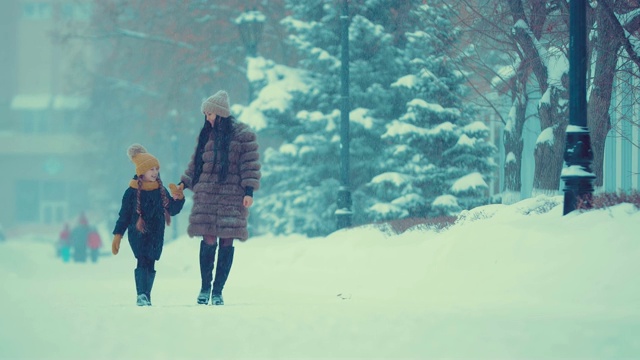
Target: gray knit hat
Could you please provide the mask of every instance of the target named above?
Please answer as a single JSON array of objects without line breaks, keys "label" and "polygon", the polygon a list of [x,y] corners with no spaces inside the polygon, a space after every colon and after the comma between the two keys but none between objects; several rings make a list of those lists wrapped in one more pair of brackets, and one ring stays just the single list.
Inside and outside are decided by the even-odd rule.
[{"label": "gray knit hat", "polygon": [[216,93],[208,98],[202,103],[201,110],[204,114],[208,113],[212,113],[224,118],[229,117],[230,115],[230,109],[228,95],[226,91],[221,90]]}]

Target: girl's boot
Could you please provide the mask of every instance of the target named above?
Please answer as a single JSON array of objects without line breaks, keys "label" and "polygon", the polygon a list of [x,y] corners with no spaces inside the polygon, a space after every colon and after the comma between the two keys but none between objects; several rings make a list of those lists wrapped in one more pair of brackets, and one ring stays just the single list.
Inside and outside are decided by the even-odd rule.
[{"label": "girl's boot", "polygon": [[150,305],[148,298],[146,294],[147,284],[147,273],[146,269],[136,268],[134,271],[135,282],[136,284],[137,298],[136,305],[141,306],[146,306]]},{"label": "girl's boot", "polygon": [[234,246],[229,246],[223,247],[221,246],[219,250],[218,259],[216,270],[215,279],[213,283],[212,298],[212,305],[224,305],[224,301],[222,296],[222,292],[230,271],[233,262],[234,250]]},{"label": "girl's boot", "polygon": [[200,254],[199,254],[201,278],[202,282],[201,289],[197,299],[197,304],[208,304],[211,294],[212,274],[214,266],[217,244],[208,245],[203,239],[200,244]]}]

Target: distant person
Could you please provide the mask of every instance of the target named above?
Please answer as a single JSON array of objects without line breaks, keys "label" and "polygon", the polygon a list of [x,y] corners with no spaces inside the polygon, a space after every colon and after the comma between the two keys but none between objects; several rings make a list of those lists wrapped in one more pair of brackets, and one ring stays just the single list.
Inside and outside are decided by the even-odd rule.
[{"label": "distant person", "polygon": [[68,263],[71,257],[71,234],[69,224],[65,223],[62,231],[60,232],[58,242],[58,254],[61,258],[63,262]]},{"label": "distant person", "polygon": [[90,253],[90,257],[92,262],[95,263],[98,261],[100,248],[103,246],[102,241],[100,236],[96,229],[91,229],[93,230],[89,233],[88,240],[88,245]]},{"label": "distant person", "polygon": [[122,237],[128,230],[128,240],[134,255],[137,260],[137,266],[134,273],[137,295],[136,305],[141,306],[151,306],[151,292],[155,278],[155,261],[159,260],[163,249],[165,225],[170,225],[171,216],[177,215],[181,210],[185,202],[184,197],[177,194],[172,198],[161,181],[159,172],[160,166],[159,161],[146,150],[142,145],[134,144],[128,148],[127,154],[135,166],[136,174],[130,182],[124,193],[118,219],[113,230],[112,253],[117,256],[119,250]]},{"label": "distant person", "polygon": [[[222,292],[232,266],[234,255],[233,240],[237,239],[244,241],[248,239],[247,221],[249,214],[248,208],[253,205],[253,192],[259,188],[261,175],[257,140],[256,135],[247,125],[239,122],[230,113],[228,94],[224,91],[219,91],[201,103],[201,110],[204,115],[204,124],[200,131],[195,150],[178,186],[180,190],[187,188],[194,192],[193,203],[187,231],[190,237],[203,237],[200,243],[199,258],[201,278],[201,287],[197,300],[198,304],[208,304],[211,298],[211,305],[224,305]],[[213,270],[219,240],[217,268],[213,279]]]},{"label": "distant person", "polygon": [[76,262],[83,263],[87,261],[88,253],[88,243],[89,235],[92,230],[90,226],[87,218],[85,214],[81,213],[78,219],[78,222],[76,227],[71,230],[70,236],[71,244],[73,252],[72,255],[72,259]]}]

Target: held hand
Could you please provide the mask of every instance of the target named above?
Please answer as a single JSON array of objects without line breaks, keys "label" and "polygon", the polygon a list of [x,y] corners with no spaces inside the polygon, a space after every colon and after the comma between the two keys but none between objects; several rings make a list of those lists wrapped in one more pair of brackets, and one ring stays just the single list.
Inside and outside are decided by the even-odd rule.
[{"label": "held hand", "polygon": [[182,183],[176,186],[175,184],[171,183],[170,182],[169,187],[171,192],[171,196],[176,200],[180,200],[184,199],[184,184]]},{"label": "held hand", "polygon": [[243,206],[247,208],[251,207],[253,203],[253,197],[246,195],[248,196],[244,196],[243,201]]},{"label": "held hand", "polygon": [[113,255],[117,255],[119,251],[122,235],[120,234],[115,234],[112,243],[112,251]]}]

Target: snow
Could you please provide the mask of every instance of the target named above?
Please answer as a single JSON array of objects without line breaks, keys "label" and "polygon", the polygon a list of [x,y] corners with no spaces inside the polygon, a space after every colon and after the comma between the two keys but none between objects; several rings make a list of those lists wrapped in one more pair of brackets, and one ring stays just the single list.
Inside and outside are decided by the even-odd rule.
[{"label": "snow", "polygon": [[586,128],[581,126],[573,125],[568,125],[566,129],[566,132],[569,133],[583,133],[588,132],[590,131]]},{"label": "snow", "polygon": [[393,184],[398,187],[403,186],[403,185],[412,181],[412,177],[401,173],[395,172],[387,172],[376,176],[371,179],[370,183],[374,184],[383,183],[389,183]]},{"label": "snow", "polygon": [[11,109],[18,110],[41,110],[49,108],[51,102],[52,96],[48,94],[35,94],[31,95],[25,94],[17,95],[12,99],[11,105]]},{"label": "snow", "polygon": [[264,82],[267,84],[261,87],[257,95],[247,107],[237,104],[232,106],[232,110],[238,114],[238,119],[247,124],[257,131],[264,129],[269,125],[265,113],[272,111],[282,113],[288,109],[293,98],[292,93],[296,92],[305,93],[309,90],[308,80],[304,72],[299,70],[275,63],[262,57],[252,57],[247,59],[247,76],[250,81],[255,82]]},{"label": "snow", "polygon": [[546,91],[544,93],[539,101],[538,106],[538,108],[541,108],[543,106],[550,106],[551,102],[551,87],[548,87]]},{"label": "snow", "polygon": [[368,115],[369,109],[363,108],[358,108],[350,111],[350,121],[361,124],[365,129],[372,129],[374,125],[374,119]]},{"label": "snow", "polygon": [[435,136],[435,135],[439,135],[443,133],[449,133],[454,131],[455,129],[455,125],[450,122],[447,121],[439,124],[433,128],[428,131],[428,133]]},{"label": "snow", "polygon": [[419,78],[413,74],[409,74],[400,78],[395,82],[391,84],[391,87],[405,87],[411,89],[417,88],[419,86],[420,82]]},{"label": "snow", "polygon": [[477,172],[473,172],[462,177],[455,181],[451,188],[454,193],[458,193],[479,188],[488,188],[488,186],[484,180],[481,174]]},{"label": "snow", "polygon": [[440,195],[432,202],[432,206],[437,207],[457,207],[459,206],[456,197],[452,195],[448,194],[444,195]]},{"label": "snow", "polygon": [[411,134],[424,135],[429,133],[424,129],[411,124],[395,120],[391,124],[387,125],[387,130],[382,136],[383,140],[389,137],[403,136],[404,135]]},{"label": "snow", "polygon": [[547,127],[540,133],[536,141],[536,144],[546,143],[553,144],[554,140],[553,131],[553,127]]},{"label": "snow", "polygon": [[465,132],[470,133],[472,133],[489,132],[490,130],[486,124],[481,121],[475,121],[463,127]]},{"label": "snow", "polygon": [[434,103],[429,103],[423,99],[415,98],[406,104],[410,107],[422,108],[430,110],[434,112],[440,112],[444,111],[444,109],[440,104]]},{"label": "snow", "polygon": [[561,177],[586,177],[595,178],[595,174],[591,173],[593,172],[586,171],[584,167],[580,165],[572,165],[570,166],[562,168]]},{"label": "snow", "polygon": [[512,65],[508,65],[498,68],[496,72],[498,75],[491,79],[491,83],[492,87],[499,87],[503,86],[503,84],[508,82],[512,77],[516,75],[516,69],[518,68],[520,60],[518,59]]},{"label": "snow", "polygon": [[262,111],[253,106],[244,107],[241,105],[232,105],[232,111],[235,111],[240,114],[238,117],[240,121],[250,126],[257,131],[261,130],[267,127],[267,119]]},{"label": "snow", "polygon": [[260,22],[264,23],[266,20],[266,16],[259,11],[253,10],[251,11],[247,11],[242,13],[235,19],[234,20],[235,25],[239,25],[246,22]]},{"label": "snow", "polygon": [[473,138],[469,138],[466,134],[462,134],[459,138],[457,142],[456,146],[465,146],[473,148],[475,144],[477,139]]},{"label": "snow", "polygon": [[636,241],[640,212],[629,204],[563,216],[561,198],[540,197],[509,205],[491,205],[464,212],[458,224],[441,233],[419,226],[399,235],[371,226],[338,231],[324,238],[262,235],[236,245],[235,263],[225,290],[225,307],[195,306],[200,279],[197,260],[199,241],[185,236],[167,244],[157,265],[152,307],[136,308],[133,272],[136,263],[125,241],[119,256],[106,255],[96,264],[65,264],[53,256],[53,238],[16,238],[0,243],[0,319],[0,359],[170,359],[235,358],[385,358],[545,359],[574,358],[615,359],[639,357],[640,293],[636,275],[640,272],[640,242]]},{"label": "snow", "polygon": [[400,217],[404,217],[408,216],[408,212],[399,206],[395,204],[389,203],[382,203],[378,202],[370,207],[368,210],[373,213],[378,214],[381,218],[385,218],[391,216]]}]

